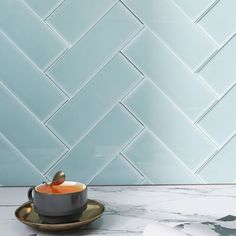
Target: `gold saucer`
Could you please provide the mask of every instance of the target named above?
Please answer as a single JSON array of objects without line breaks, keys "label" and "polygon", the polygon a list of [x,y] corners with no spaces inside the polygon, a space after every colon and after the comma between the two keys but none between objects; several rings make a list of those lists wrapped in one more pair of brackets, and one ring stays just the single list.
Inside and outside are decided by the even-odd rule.
[{"label": "gold saucer", "polygon": [[42,222],[39,216],[34,210],[33,203],[29,201],[25,203],[18,208],[16,209],[15,214],[16,218],[21,222],[27,225],[41,230],[54,231],[61,231],[75,229],[83,228],[90,223],[101,217],[105,209],[104,205],[98,202],[99,201],[91,200],[89,199],[88,201],[86,210],[84,210],[81,216],[78,216],[78,220],[74,222],[71,223],[49,224],[42,223]]}]

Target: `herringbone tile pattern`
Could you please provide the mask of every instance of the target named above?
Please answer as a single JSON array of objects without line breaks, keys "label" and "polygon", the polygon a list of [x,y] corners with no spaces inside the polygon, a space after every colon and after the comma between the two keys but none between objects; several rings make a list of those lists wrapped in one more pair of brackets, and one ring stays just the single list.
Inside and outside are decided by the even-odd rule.
[{"label": "herringbone tile pattern", "polygon": [[67,178],[93,184],[140,184],[153,183],[157,184],[235,182],[236,174],[233,167],[236,163],[235,129],[236,109],[234,105],[236,99],[235,48],[235,16],[234,11],[236,4],[235,0],[201,0],[197,1],[179,0],[58,0],[47,1],[26,0],[1,0],[0,6],[0,185],[29,185],[50,179],[57,170],[62,169],[66,172]]}]

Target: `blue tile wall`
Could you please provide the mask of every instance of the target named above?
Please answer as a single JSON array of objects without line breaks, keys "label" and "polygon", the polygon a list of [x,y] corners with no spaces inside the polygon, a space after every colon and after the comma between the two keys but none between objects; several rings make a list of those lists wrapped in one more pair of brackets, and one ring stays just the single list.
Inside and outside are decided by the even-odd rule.
[{"label": "blue tile wall", "polygon": [[235,165],[236,147],[235,126],[236,114],[235,104],[236,96],[235,50],[236,46],[235,1],[202,0],[51,0],[1,0],[0,5],[0,185],[12,186],[23,185],[31,185],[50,180],[57,170],[64,170],[68,179],[96,185],[159,184],[231,183],[236,181]]}]

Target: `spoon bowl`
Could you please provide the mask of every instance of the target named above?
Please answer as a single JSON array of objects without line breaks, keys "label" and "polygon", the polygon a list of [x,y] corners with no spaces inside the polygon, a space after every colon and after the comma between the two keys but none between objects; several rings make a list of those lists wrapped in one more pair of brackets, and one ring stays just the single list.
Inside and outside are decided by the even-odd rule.
[{"label": "spoon bowl", "polygon": [[65,174],[64,172],[60,170],[60,171],[57,172],[54,176],[52,182],[48,185],[52,186],[57,185],[61,185],[65,180]]}]

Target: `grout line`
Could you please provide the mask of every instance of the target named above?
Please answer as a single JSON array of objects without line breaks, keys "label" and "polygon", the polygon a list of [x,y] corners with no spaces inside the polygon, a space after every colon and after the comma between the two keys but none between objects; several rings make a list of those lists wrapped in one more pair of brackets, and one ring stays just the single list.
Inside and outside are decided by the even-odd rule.
[{"label": "grout line", "polygon": [[199,16],[198,17],[194,22],[195,23],[199,23],[202,19],[203,18],[218,4],[221,0],[217,0],[213,1],[209,7]]},{"label": "grout line", "polygon": [[72,47],[76,45],[74,44],[77,44],[86,34],[87,36],[87,32],[88,34],[91,29],[92,31],[92,27],[93,29],[95,25],[96,26],[98,22],[99,21],[107,15],[110,11],[111,10],[116,6],[119,1],[120,0],[116,0],[116,2],[108,9],[107,10],[102,16],[101,15],[98,21],[97,20],[95,24],[94,22],[92,26],[90,26],[90,27],[87,31],[83,32],[82,35],[75,40],[74,40],[73,45]]},{"label": "grout line", "polygon": [[145,79],[145,77],[141,77],[143,78],[137,82],[125,95],[121,98],[119,102],[122,104],[120,105],[124,105],[121,103],[137,89],[135,88],[138,88],[140,85],[141,87],[141,85]]},{"label": "grout line", "polygon": [[45,16],[43,20],[44,22],[48,20],[48,18],[50,18],[57,10],[58,12],[58,9],[62,8],[65,3],[66,2],[70,2],[70,0],[61,0],[61,2],[49,13],[46,17]]},{"label": "grout line", "polygon": [[200,166],[195,169],[197,170],[193,171],[196,173],[194,174],[199,174],[206,165],[216,156],[219,151],[220,150],[216,150],[214,153],[207,158],[206,159],[201,165],[200,163]]},{"label": "grout line", "polygon": [[145,185],[147,184],[144,184],[145,180],[149,181],[150,183],[148,184],[154,185],[154,182],[152,181],[148,178],[145,179],[145,178],[141,181],[140,182],[138,185],[146,186]]},{"label": "grout line", "polygon": [[[26,8],[41,22],[43,21],[41,17],[24,1],[21,1],[21,3],[23,3]],[[60,42],[64,43],[64,40],[62,37],[57,37],[60,35],[56,32],[57,31],[51,29],[51,27],[48,27],[52,32],[58,39]],[[48,26],[50,25],[46,24],[44,24]],[[61,38],[63,39],[63,40],[62,42]],[[45,23],[44,21],[43,23]]]},{"label": "grout line", "polygon": [[202,29],[199,25],[195,23],[191,17],[187,14],[186,13],[174,0],[171,0],[172,2],[176,7],[189,21],[190,22],[192,23],[193,27],[195,27],[201,34],[202,32],[202,36],[203,34],[207,40],[213,44],[214,44],[215,47],[219,47],[219,46],[215,40],[204,30],[202,30]]},{"label": "grout line", "polygon": [[[110,61],[107,61],[105,65],[101,66],[103,67],[101,68],[97,71],[78,89],[73,95],[74,96],[69,97],[66,103],[68,103],[72,100],[85,88],[87,88],[85,87],[89,85],[88,84],[96,78],[96,77],[107,65],[108,64],[118,55],[116,54],[112,56],[113,57],[108,60]],[[57,112],[56,112],[50,116],[46,121],[45,123],[47,122],[54,117],[54,116]],[[58,112],[59,110],[60,110],[59,108]]]},{"label": "grout line", "polygon": [[119,151],[113,155],[113,157],[98,171],[96,173],[88,182],[87,185],[88,185],[94,180],[96,176],[102,172],[109,164],[113,161],[128,144],[138,136],[141,134],[144,129],[144,127],[138,131],[131,139],[130,137],[130,141],[121,149],[121,151]]},{"label": "grout line", "polygon": [[[39,122],[40,126],[45,127],[47,127],[43,125],[41,121],[30,109],[15,96],[15,94],[14,94],[9,90],[7,86],[5,86],[0,80],[0,86],[2,86],[16,101],[21,107],[29,113],[29,115],[31,115],[37,122],[38,124]],[[47,132],[47,134],[53,138],[55,138],[56,137],[61,144],[63,144],[65,143],[60,140],[60,138],[59,140],[57,136],[53,135],[53,133],[51,132]],[[66,145],[64,146],[68,148]],[[46,128],[45,130],[47,130]]]},{"label": "grout line", "polygon": [[222,45],[220,46],[220,50],[223,48],[235,37],[236,33],[236,32],[232,33],[231,37],[230,35],[229,38],[227,38],[227,39],[223,41]]},{"label": "grout line", "polygon": [[55,58],[54,59],[42,72],[44,73],[48,73],[46,72],[51,69],[58,61],[64,57],[69,50],[68,46],[67,48],[64,49],[66,50],[64,50]]},{"label": "grout line", "polygon": [[218,149],[219,149],[219,145],[207,134],[208,133],[204,131],[206,130],[204,130],[197,124],[195,124],[195,126],[203,135],[204,136],[207,138],[209,139],[207,140],[210,140],[213,145],[214,143],[215,148]]},{"label": "grout line", "polygon": [[179,163],[182,164],[183,167],[187,170],[194,175],[193,171],[179,158],[177,154],[176,154],[161,140],[153,131],[143,124],[141,120],[136,116],[134,114],[128,107],[125,106],[127,105],[122,104],[127,110],[127,111],[131,113],[131,115],[135,117],[145,128],[146,129],[151,133],[153,137],[157,139],[165,148],[168,152],[172,154]]},{"label": "grout line", "polygon": [[25,162],[30,166],[39,174],[43,177],[44,177],[44,176],[36,166],[31,162],[30,162],[26,156],[11,142],[10,143],[10,139],[9,141],[7,137],[6,139],[6,135],[5,137],[0,131],[0,136],[4,139],[15,152],[17,152],[22,160],[23,161]]},{"label": "grout line", "polygon": [[[82,140],[88,136],[92,130],[98,126],[100,122],[102,122],[106,117],[108,115],[114,110],[117,105],[117,103],[116,103],[103,115],[94,123],[92,125],[82,136],[82,137],[78,139],[75,143],[76,144],[70,145],[70,150],[72,150],[82,142]],[[56,136],[60,137],[61,140],[60,134],[58,134],[54,129],[52,132],[52,130],[48,128],[55,136],[56,133]],[[46,127],[48,127],[47,124]]]},{"label": "grout line", "polygon": [[124,0],[119,0],[119,1],[132,15],[143,25],[145,25],[143,21],[142,22],[141,18],[136,15],[123,1]]},{"label": "grout line", "polygon": [[[139,72],[143,77],[144,75],[141,70],[136,67],[125,55],[122,51],[119,51],[119,52],[112,56],[113,57],[108,60],[105,65],[102,66],[99,70],[95,72],[95,74],[90,77],[82,86],[79,90],[77,90],[75,94],[71,97],[69,97],[69,95],[62,90],[60,89],[62,88],[58,87],[67,97],[68,99],[61,107],[48,118],[46,120],[44,123],[47,123],[50,119],[54,118],[53,117],[65,104],[66,103],[71,102],[69,101],[74,99],[73,98],[81,92],[92,80],[96,78],[96,77],[107,65],[108,64],[118,55],[120,54],[121,55]],[[54,83],[55,83],[48,74],[44,74]],[[123,97],[122,100],[129,94],[129,90],[128,93],[128,94]],[[142,80],[137,83],[137,84],[142,81]],[[137,85],[133,86],[136,87]],[[134,88],[130,89],[133,90],[133,89]],[[58,86],[57,83],[56,85]]]},{"label": "grout line", "polygon": [[[148,27],[146,25],[146,27],[158,41],[160,41],[161,44],[176,58],[190,74],[194,76],[193,77],[195,76],[196,79],[196,76],[187,64],[172,50],[159,36]],[[207,83],[204,81],[205,82],[201,84],[206,88],[206,90],[210,93],[212,93],[212,89],[209,89],[209,86],[206,86]],[[214,93],[213,94],[214,96]]]},{"label": "grout line", "polygon": [[154,138],[158,140],[159,144],[160,142],[161,144],[175,159],[181,166],[182,164],[182,167],[194,176],[195,176],[195,173],[181,160],[179,156],[166,145],[164,141],[162,141],[162,139],[157,136],[151,129],[147,128],[148,132],[150,132]]},{"label": "grout line", "polygon": [[145,76],[143,72],[129,59],[121,50],[120,53],[132,66],[133,64],[133,68],[134,66],[136,70],[140,72],[139,73],[143,76]]},{"label": "grout line", "polygon": [[4,32],[0,30],[0,34],[2,34],[6,39],[7,40],[8,40],[12,47],[16,49],[19,53],[19,55],[23,57],[25,60],[26,58],[27,63],[31,64],[34,68],[34,69],[43,74],[43,75],[48,82],[53,84],[55,86],[66,95],[66,93],[54,82],[50,79],[50,80],[47,79],[49,78],[45,76],[45,75],[39,66],[26,54],[14,43],[15,42],[11,40]]},{"label": "grout line", "polygon": [[[118,104],[123,106],[124,108],[124,104],[121,103],[121,100],[125,98],[132,91],[145,79],[143,77],[143,79],[137,82],[125,95],[118,99],[117,100],[109,110],[105,113],[94,123],[93,124],[82,137],[78,140],[77,140],[75,144],[71,146],[71,149],[73,149],[89,134],[99,123],[105,119],[108,114],[112,112],[112,111],[117,105]],[[56,131],[49,128],[46,124],[50,119],[52,119],[56,113],[64,107],[73,97],[72,98],[67,100],[55,113],[47,120],[45,122],[46,127],[62,142],[63,142],[66,147],[67,145],[60,139],[63,139]],[[92,80],[89,80],[76,94],[90,82]],[[137,121],[142,125],[143,125],[140,121],[135,118],[137,117],[134,117],[136,121]],[[69,144],[68,146],[70,146]],[[127,111],[127,108],[126,109]]]},{"label": "grout line", "polygon": [[[120,51],[125,47],[126,47],[127,44],[141,32],[142,32],[143,28],[141,29],[136,33],[132,37],[123,47],[114,54],[113,54],[109,60],[105,62],[106,63],[102,65],[93,75],[89,77],[87,81],[74,93],[71,98],[68,99],[68,102],[80,92],[83,88],[87,86],[87,84],[89,84],[91,80],[95,78],[99,72],[103,70],[107,65],[110,62],[120,53],[123,57],[125,55]],[[138,71],[142,74],[140,70],[135,67]],[[69,97],[69,96],[65,91],[64,93]],[[50,77],[47,73],[46,75],[50,78]],[[130,62],[130,59],[129,61],[132,65],[134,64]],[[53,80],[53,79],[54,78],[50,79]]]},{"label": "grout line", "polygon": [[129,113],[130,113],[130,114],[137,122],[143,126],[145,126],[143,122],[136,116],[134,114],[126,105],[125,103],[124,105],[124,103],[120,101],[120,105]]},{"label": "grout line", "polygon": [[212,59],[226,46],[227,46],[228,43],[235,37],[236,33],[233,33],[218,49],[205,61],[194,71],[197,73],[199,73]]},{"label": "grout line", "polygon": [[123,156],[124,159],[137,171],[140,175],[144,177],[140,182],[140,183],[144,181],[145,179],[153,183],[153,181],[151,181],[149,177],[148,177],[134,164],[126,155],[121,152],[120,151],[120,155]]},{"label": "grout line", "polygon": [[85,137],[89,135],[91,131],[97,127],[109,114],[113,112],[112,111],[116,108],[118,104],[120,105],[120,103],[115,103],[109,110],[94,123],[93,124],[85,133],[71,148],[72,149],[74,149]]},{"label": "grout line", "polygon": [[202,183],[200,184],[207,184],[207,183],[200,175],[196,174],[194,175],[197,176],[200,180]]},{"label": "grout line", "polygon": [[26,54],[25,53],[22,49],[17,46],[14,41],[10,38],[0,29],[0,33],[4,36],[17,51],[21,53],[18,53],[21,55],[22,53],[22,56],[30,63],[28,64],[32,64],[38,71],[42,72],[42,71],[38,65]]},{"label": "grout line", "polygon": [[198,123],[199,123],[200,120],[213,109],[218,102],[218,100],[214,101],[211,105],[210,103],[210,106],[209,106],[195,119],[193,123],[196,125]]},{"label": "grout line", "polygon": [[224,94],[217,102],[218,103],[214,104],[215,105],[211,107],[207,112],[207,113],[204,114],[200,117],[199,118],[197,121],[197,123],[201,122],[201,121],[214,107],[219,103],[220,103],[223,98],[235,87],[236,87],[236,83],[234,83]]},{"label": "grout line", "polygon": [[212,145],[214,145],[217,149],[218,147],[212,139],[207,135],[197,126],[196,125],[194,126],[193,121],[184,113],[172,99],[170,99],[168,95],[161,89],[149,78],[148,79],[154,86],[155,87],[159,90],[164,97],[174,106],[177,111],[185,117],[187,121],[199,130],[201,133],[205,135],[205,136]]},{"label": "grout line", "polygon": [[[143,177],[143,179],[137,183],[137,186],[142,186],[145,181],[146,180],[148,180],[144,178],[146,177]],[[149,179],[148,181],[150,181]],[[152,183],[151,181],[150,183]]]},{"label": "grout line", "polygon": [[63,145],[68,149],[66,150],[70,150],[71,149],[69,144],[68,144],[59,136],[49,127],[47,125],[43,126],[50,131]]},{"label": "grout line", "polygon": [[68,93],[61,88],[60,84],[57,84],[51,77],[51,76],[45,73],[44,75],[48,78],[49,82],[50,80],[51,82],[52,83],[64,94],[67,99],[70,99],[70,97]]},{"label": "grout line", "polygon": [[93,26],[91,26],[87,32],[86,32],[76,41],[74,43],[71,47],[70,49],[74,48],[90,31],[99,23],[100,23],[101,20],[115,7],[119,2],[118,0],[103,16],[97,21],[96,22]]},{"label": "grout line", "polygon": [[219,99],[220,97],[218,94],[207,82],[200,74],[194,73],[194,74],[196,78],[203,86],[207,87],[207,88],[211,94],[216,98],[214,99]]},{"label": "grout line", "polygon": [[66,49],[67,48],[71,48],[72,46],[61,34],[60,32],[56,31],[56,29],[51,26],[48,22],[44,22],[45,25],[53,32],[54,32],[54,33],[57,37],[58,38],[62,41]]},{"label": "grout line", "polygon": [[49,118],[48,116],[45,120],[44,118],[43,124],[46,125],[46,123],[50,120],[51,120],[52,117],[61,110],[62,110],[64,106],[68,103],[68,100],[65,100],[62,104],[49,115]]},{"label": "grout line", "polygon": [[[145,28],[145,26],[142,26],[132,37],[128,40],[127,41],[124,45],[119,51],[121,54],[122,52],[122,55],[126,57],[124,53],[121,51],[124,49],[135,39],[138,35],[142,33],[142,32]],[[140,71],[139,68],[138,70]]]},{"label": "grout line", "polygon": [[130,145],[135,141],[133,140],[135,140],[142,134],[145,129],[145,127],[141,127],[143,128],[139,128],[141,129],[129,140],[119,152],[120,153],[121,153]]},{"label": "grout line", "polygon": [[66,156],[70,151],[69,150],[67,151],[53,162],[48,168],[46,168],[43,174],[43,175],[47,177],[49,172],[60,162],[65,158],[66,158]]},{"label": "grout line", "polygon": [[221,150],[233,139],[236,135],[236,133],[233,134],[233,135],[228,138],[224,144],[222,144],[219,150]]},{"label": "grout line", "polygon": [[[199,78],[199,82],[203,84],[203,86],[207,87],[210,93],[212,93],[212,96],[216,97],[215,98],[215,99],[219,99],[219,97],[215,92],[214,90],[210,88],[208,84],[205,82],[203,82],[201,78]],[[146,75],[135,65],[134,64],[123,52],[122,55],[124,55],[127,60],[130,61],[131,64],[135,66],[136,69],[140,71],[140,74],[141,72],[144,77]],[[214,100],[215,103],[218,101]],[[199,75],[195,75],[196,77]],[[153,80],[152,82],[154,83]],[[178,106],[177,103],[176,105]]]},{"label": "grout line", "polygon": [[220,49],[216,49],[208,58],[205,58],[207,59],[203,61],[200,66],[197,67],[194,71],[194,73],[199,73],[212,59],[218,54],[219,50]]},{"label": "grout line", "polygon": [[218,150],[217,150],[208,158],[195,170],[195,174],[196,173],[202,172],[201,171],[215,156],[220,152],[221,152],[221,151],[236,135],[236,133],[235,133],[228,139],[227,140]]}]

